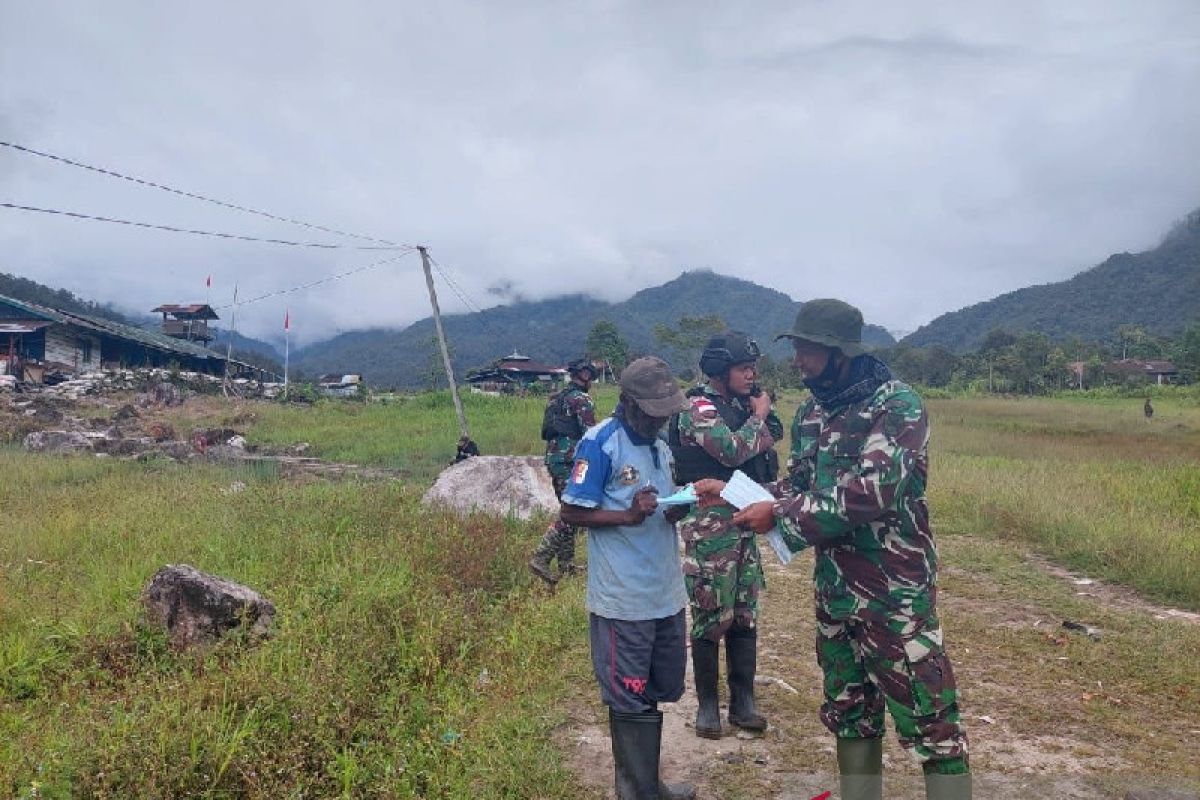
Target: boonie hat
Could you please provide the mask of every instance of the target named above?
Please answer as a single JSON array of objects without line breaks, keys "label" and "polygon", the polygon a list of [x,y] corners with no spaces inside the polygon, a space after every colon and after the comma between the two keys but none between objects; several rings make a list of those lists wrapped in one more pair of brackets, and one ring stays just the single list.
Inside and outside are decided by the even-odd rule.
[{"label": "boonie hat", "polygon": [[847,356],[853,357],[863,353],[862,339],[863,317],[860,311],[852,305],[836,299],[816,299],[805,302],[797,314],[792,330],[775,336],[775,341],[782,338],[799,339],[839,349]]},{"label": "boonie hat", "polygon": [[653,417],[664,418],[687,409],[691,406],[674,378],[668,364],[660,358],[649,356],[634,360],[622,371],[619,380],[620,389],[629,399],[633,400],[644,413]]}]

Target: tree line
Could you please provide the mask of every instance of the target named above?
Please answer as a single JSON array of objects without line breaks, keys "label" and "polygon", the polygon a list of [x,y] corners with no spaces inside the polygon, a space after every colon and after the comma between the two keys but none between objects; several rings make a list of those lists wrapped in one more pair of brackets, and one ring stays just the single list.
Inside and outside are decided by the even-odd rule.
[{"label": "tree line", "polygon": [[[1120,324],[1107,341],[1088,341],[1075,335],[1058,342],[1038,331],[990,330],[974,352],[956,353],[941,346],[919,347],[901,343],[874,351],[903,381],[953,391],[1044,394],[1071,389],[1090,389],[1104,387],[1139,389],[1153,380],[1143,370],[1117,367],[1114,363],[1129,359],[1141,361],[1171,361],[1179,371],[1178,383],[1200,383],[1200,321],[1175,336],[1154,335],[1140,325]],[[719,315],[683,316],[673,325],[656,325],[655,338],[661,349],[670,355],[680,378],[699,380],[697,360],[707,338],[728,328]],[[587,353],[590,358],[605,360],[617,372],[636,355],[613,322],[602,319],[596,322],[587,336]],[[771,388],[800,388],[802,380],[788,362],[764,355],[759,363],[760,382]]]}]

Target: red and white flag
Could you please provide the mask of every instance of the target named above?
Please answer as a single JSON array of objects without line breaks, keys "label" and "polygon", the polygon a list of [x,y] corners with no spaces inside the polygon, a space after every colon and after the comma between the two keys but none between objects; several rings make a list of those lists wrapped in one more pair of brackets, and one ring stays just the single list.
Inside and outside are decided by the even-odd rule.
[{"label": "red and white flag", "polygon": [[290,330],[290,309],[285,309],[284,330],[286,331]]}]

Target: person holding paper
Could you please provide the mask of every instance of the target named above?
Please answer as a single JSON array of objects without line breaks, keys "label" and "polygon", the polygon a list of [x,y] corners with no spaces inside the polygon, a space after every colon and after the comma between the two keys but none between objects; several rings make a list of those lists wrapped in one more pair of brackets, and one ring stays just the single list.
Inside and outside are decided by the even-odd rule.
[{"label": "person holding paper", "polygon": [[[733,524],[734,508],[726,503],[692,506],[677,527],[685,548],[683,571],[690,602],[693,675],[699,704],[694,729],[698,737],[716,739],[722,735],[718,695],[719,675],[719,644],[724,638],[730,701],[728,715],[729,724],[751,731],[764,731],[768,723],[756,708],[754,689],[756,667],[758,596],[765,584],[760,553],[753,532]],[[676,464],[676,481],[682,484],[706,478],[727,479],[739,468],[761,483],[776,479],[779,464],[772,446],[783,437],[783,425],[772,409],[770,397],[756,388],[758,344],[743,332],[729,331],[710,338],[699,363],[709,382],[688,393],[690,407],[673,418],[668,436]]]},{"label": "person holding paper", "polygon": [[[791,551],[814,547],[818,660],[824,675],[821,720],[836,737],[843,798],[863,800],[882,797],[882,743],[885,707],[891,712],[900,741],[923,765],[927,798],[957,799],[971,797],[967,734],[961,721],[956,685],[937,613],[937,557],[927,501],[929,421],[920,396],[861,346],[862,314],[851,305],[831,299],[810,301],[800,309],[789,337],[812,397],[798,410],[792,429],[792,447],[788,477],[774,486],[775,501],[750,504],[733,516],[734,522],[762,533],[777,526]],[[700,481],[694,486],[700,497],[715,497],[725,488],[722,480]]]},{"label": "person holding paper", "polygon": [[656,501],[675,492],[670,448],[657,435],[672,415],[688,405],[666,362],[649,356],[630,363],[620,375],[620,400],[613,416],[588,430],[575,450],[573,467],[562,497],[561,520],[589,528],[587,594],[592,662],[603,702],[608,706],[618,800],[693,798],[692,786],[663,784],[658,777],[663,717],[657,703],[678,701],[684,691],[686,658],[685,594],[675,528]]}]

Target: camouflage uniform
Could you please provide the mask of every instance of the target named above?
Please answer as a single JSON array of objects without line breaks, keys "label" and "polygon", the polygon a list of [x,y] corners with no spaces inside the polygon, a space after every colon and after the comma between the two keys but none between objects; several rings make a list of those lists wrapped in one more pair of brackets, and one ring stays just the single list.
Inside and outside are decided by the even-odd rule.
[{"label": "camouflage uniform", "polygon": [[[731,627],[754,628],[758,613],[758,597],[765,584],[760,553],[752,531],[736,528],[732,523],[733,509],[725,504],[704,509],[693,505],[677,527],[685,548],[683,568],[692,614],[691,638],[719,641]],[[690,398],[691,410],[681,412],[676,422],[680,447],[698,447],[730,471],[758,455],[768,452],[783,435],[783,426],[773,410],[764,421],[754,416],[737,399],[733,401],[749,418],[738,428],[734,430],[719,412],[716,403],[725,402],[711,385],[705,385],[701,392]]]},{"label": "camouflage uniform", "polygon": [[[535,552],[535,560],[544,560],[547,565],[552,560],[557,559],[561,575],[567,573],[573,565],[575,549],[576,528],[563,522],[560,517],[548,528]],[[572,471],[575,448],[579,439],[564,435],[548,440],[544,461],[556,494],[560,499]],[[581,434],[596,424],[594,404],[589,394],[577,384],[571,382],[560,394],[551,398],[549,402],[564,402],[569,416],[578,421]]]},{"label": "camouflage uniform", "polygon": [[842,739],[867,739],[884,735],[884,705],[891,711],[901,744],[914,752],[927,771],[950,774],[966,772],[967,737],[960,720],[954,676],[942,642],[942,631],[936,612],[937,553],[930,526],[925,490],[928,473],[928,418],[918,394],[900,381],[886,380],[868,399],[826,409],[811,398],[797,413],[792,432],[793,442],[788,479],[776,485],[775,515],[787,544],[794,552],[811,545],[815,550],[815,582],[818,660],[824,674],[824,700],[820,717],[829,730]]}]

